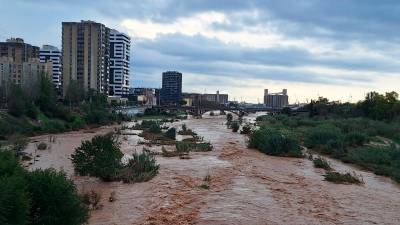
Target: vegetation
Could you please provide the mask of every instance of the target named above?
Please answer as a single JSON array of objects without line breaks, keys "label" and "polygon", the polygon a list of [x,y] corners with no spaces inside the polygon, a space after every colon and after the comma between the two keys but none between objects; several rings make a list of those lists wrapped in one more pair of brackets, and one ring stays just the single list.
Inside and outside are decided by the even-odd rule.
[{"label": "vegetation", "polygon": [[332,169],[328,161],[325,159],[321,157],[316,157],[318,158],[314,158],[313,161],[314,167],[319,168],[320,168],[327,170],[331,170]]},{"label": "vegetation", "polygon": [[[261,116],[257,118],[257,124],[262,127],[266,126],[284,133],[289,133],[307,147],[319,152],[349,163],[353,163],[372,171],[377,174],[389,176],[393,179],[400,182],[400,150],[399,146],[400,142],[400,115],[397,109],[399,102],[395,93],[389,93],[382,95],[375,93],[369,93],[364,101],[361,101],[356,104],[331,102],[324,98],[313,101],[304,108],[309,109],[309,115],[296,114],[292,112],[290,117],[285,114],[270,116],[272,115]],[[382,113],[381,109],[386,109]]]},{"label": "vegetation", "polygon": [[155,159],[153,155],[151,155],[148,151],[144,151],[140,154],[135,153],[131,156],[134,157],[128,161],[127,165],[124,166],[119,173],[119,177],[123,182],[127,183],[140,182],[144,182],[150,180],[158,174],[159,165],[157,164]]},{"label": "vegetation", "polygon": [[37,170],[30,172],[23,169],[15,156],[12,152],[1,150],[0,155],[0,224],[30,224],[37,225],[48,224],[75,225],[87,223],[88,215],[88,211],[78,195],[73,181],[68,178],[64,172],[57,172],[53,169],[41,170]]},{"label": "vegetation", "polygon": [[37,149],[39,150],[43,150],[47,149],[47,144],[43,142],[41,142],[37,145]]},{"label": "vegetation", "polygon": [[252,130],[251,125],[249,124],[245,124],[242,128],[242,129],[240,133],[243,134],[251,134]]},{"label": "vegetation", "polygon": [[231,123],[231,128],[233,132],[237,132],[239,130],[240,126],[238,122],[235,121]]},{"label": "vegetation", "polygon": [[168,129],[166,133],[165,132],[164,136],[170,139],[175,140],[176,138],[176,130],[175,128],[172,128]]},{"label": "vegetation", "polygon": [[87,175],[96,177],[100,178],[105,181],[112,181],[118,179],[118,174],[121,168],[122,168],[121,161],[123,154],[120,150],[119,145],[116,138],[117,137],[110,133],[102,136],[96,136],[89,141],[84,141],[80,147],[78,147],[72,155],[72,160],[76,173],[83,176]]},{"label": "vegetation", "polygon": [[302,152],[298,141],[293,135],[289,133],[285,133],[276,129],[273,129],[265,127],[260,127],[262,128],[254,132],[250,135],[249,146],[250,148],[254,148],[258,149],[266,154],[270,155],[279,156],[298,157],[302,157]]},{"label": "vegetation", "polygon": [[230,113],[229,113],[226,115],[227,121],[228,124],[232,122],[233,118],[232,114]]},{"label": "vegetation", "polygon": [[29,173],[27,177],[28,191],[32,196],[31,203],[30,218],[31,216],[31,224],[39,225],[46,224],[55,224],[66,225],[81,224],[85,223],[88,217],[87,209],[77,193],[76,188],[72,180],[68,179],[64,172],[58,172],[52,169],[48,169],[46,170],[37,170]]},{"label": "vegetation", "polygon": [[80,175],[87,175],[97,177],[105,181],[116,181],[121,180],[128,183],[133,182],[141,182],[148,181],[158,173],[159,166],[156,163],[155,158],[146,151],[140,154],[133,154],[132,157],[125,166],[121,161],[123,154],[120,149],[116,136],[110,133],[102,136],[96,136],[89,141],[84,141],[81,146],[77,148],[72,156],[72,160],[76,172]]},{"label": "vegetation", "polygon": [[184,124],[183,123],[182,128],[178,133],[180,135],[192,135],[192,136],[196,135],[196,133],[192,131],[193,130],[187,128],[186,124]]},{"label": "vegetation", "polygon": [[37,83],[32,84],[32,88],[27,88],[23,89],[18,85],[10,84],[9,91],[7,97],[8,113],[0,113],[0,136],[7,137],[14,134],[33,135],[43,133],[54,133],[72,130],[82,129],[89,125],[104,125],[129,119],[125,116],[111,111],[105,95],[92,91],[85,93],[82,92],[82,88],[78,87],[72,82],[67,91],[67,95],[64,101],[65,105],[58,101],[52,82],[46,75],[42,75]]},{"label": "vegetation", "polygon": [[324,176],[327,181],[335,183],[344,184],[360,184],[364,183],[364,182],[361,177],[354,173],[353,174],[348,172],[344,173],[342,173],[331,171],[327,171]]},{"label": "vegetation", "polygon": [[177,152],[188,152],[192,151],[197,152],[203,152],[212,151],[213,147],[212,144],[207,142],[203,143],[195,143],[183,141],[178,141],[180,142],[176,142],[176,148]]}]

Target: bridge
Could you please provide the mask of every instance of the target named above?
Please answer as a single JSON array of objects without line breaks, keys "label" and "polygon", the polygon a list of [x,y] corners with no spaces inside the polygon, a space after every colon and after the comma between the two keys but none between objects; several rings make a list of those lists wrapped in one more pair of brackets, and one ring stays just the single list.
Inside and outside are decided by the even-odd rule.
[{"label": "bridge", "polygon": [[151,108],[160,112],[162,111],[179,112],[184,112],[194,116],[200,116],[207,112],[220,110],[218,111],[229,112],[235,114],[239,116],[247,115],[250,113],[263,112],[278,113],[282,110],[278,109],[260,108],[253,107],[255,108],[248,108],[233,106],[218,105],[210,107],[211,106],[171,106],[165,105],[167,106],[154,106]]}]

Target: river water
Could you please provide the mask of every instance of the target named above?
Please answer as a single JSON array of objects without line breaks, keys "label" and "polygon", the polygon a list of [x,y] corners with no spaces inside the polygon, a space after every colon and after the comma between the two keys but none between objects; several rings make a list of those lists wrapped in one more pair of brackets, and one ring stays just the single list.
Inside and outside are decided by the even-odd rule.
[{"label": "river water", "polygon": [[[89,224],[103,225],[124,224],[278,224],[400,224],[400,187],[389,179],[359,169],[334,160],[330,160],[333,167],[340,171],[354,171],[364,177],[365,185],[343,185],[330,183],[323,180],[324,171],[313,167],[312,162],[307,159],[298,159],[267,156],[257,151],[246,147],[246,136],[231,132],[225,127],[225,116],[204,116],[204,119],[191,119],[175,123],[169,126],[179,127],[184,123],[215,146],[212,152],[190,154],[190,159],[156,157],[160,167],[159,174],[148,183],[126,184],[118,182],[105,183],[93,178],[74,176],[70,156],[82,140],[87,140],[95,135],[112,131],[116,127],[107,127],[89,131],[84,131],[54,135],[55,141],[50,143],[48,135],[34,137],[26,150],[33,155],[38,155],[34,164],[25,164],[30,169],[52,167],[66,171],[74,180],[80,191],[94,190],[102,195],[102,209],[92,211]],[[130,154],[143,148],[138,142],[142,139],[136,135],[122,135],[121,140],[123,153]],[[36,144],[41,141],[49,143],[49,150],[34,151]],[[210,175],[209,189],[200,188],[206,175]],[[115,201],[108,201],[110,195],[114,195]],[[254,119],[254,115],[246,119],[250,120]],[[157,151],[161,147],[154,147]]]}]

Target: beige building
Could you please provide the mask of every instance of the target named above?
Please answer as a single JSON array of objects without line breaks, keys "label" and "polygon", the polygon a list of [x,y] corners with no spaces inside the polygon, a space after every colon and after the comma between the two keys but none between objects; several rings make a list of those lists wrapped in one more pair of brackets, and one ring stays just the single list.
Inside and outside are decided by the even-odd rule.
[{"label": "beige building", "polygon": [[25,41],[21,38],[11,38],[6,40],[6,42],[0,42],[0,57],[2,57],[11,58],[13,62],[18,63],[28,62],[31,58],[39,58],[39,47],[33,46],[23,42]]},{"label": "beige building", "polygon": [[264,103],[266,106],[266,107],[274,109],[281,109],[287,106],[288,106],[288,98],[287,89],[283,89],[282,92],[274,93],[270,93],[269,94],[268,89],[264,89]]},{"label": "beige building", "polygon": [[110,43],[109,45],[110,29],[105,26],[105,25],[91,21],[83,21],[79,22],[62,22],[62,46],[63,76],[62,81],[63,93],[64,97],[71,81],[72,80],[76,80],[81,87],[86,91],[95,90],[101,93],[108,94],[109,65],[110,59],[109,61]]},{"label": "beige building", "polygon": [[44,63],[40,63],[39,58],[32,58],[25,62],[20,63],[14,62],[12,58],[4,57],[0,57],[0,87],[6,87],[9,82],[20,85],[26,89],[30,89],[36,84],[39,79],[40,75],[43,74],[47,76],[52,77],[52,62]]}]

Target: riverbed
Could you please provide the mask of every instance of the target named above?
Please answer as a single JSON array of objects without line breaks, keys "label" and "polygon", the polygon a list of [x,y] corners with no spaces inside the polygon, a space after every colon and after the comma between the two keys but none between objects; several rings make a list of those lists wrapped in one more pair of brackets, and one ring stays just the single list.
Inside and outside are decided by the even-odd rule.
[{"label": "riverbed", "polygon": [[[329,160],[335,169],[341,171],[354,171],[363,177],[365,185],[347,185],[330,183],[323,180],[324,171],[313,167],[312,162],[305,158],[299,159],[268,156],[256,150],[247,148],[247,137],[231,131],[226,128],[224,116],[205,116],[201,119],[192,119],[176,122],[168,125],[178,128],[184,123],[214,146],[213,152],[190,153],[190,159],[155,157],[160,165],[159,174],[149,182],[132,184],[117,182],[104,183],[95,178],[83,177],[74,175],[70,156],[83,140],[88,140],[98,134],[102,134],[112,131],[117,127],[104,127],[89,131],[72,132],[50,136],[46,135],[33,137],[26,151],[35,158],[25,164],[29,169],[46,168],[52,167],[59,170],[64,170],[75,182],[80,192],[93,190],[101,194],[102,209],[92,211],[89,223],[94,225],[133,224],[297,224],[400,224],[400,186],[389,179],[334,160]],[[120,137],[122,151],[127,154],[142,150],[143,146],[139,144],[142,139],[135,134],[125,134]],[[35,150],[38,142],[47,142],[50,148],[42,151]],[[208,190],[200,187],[207,174],[211,177]],[[252,115],[244,119],[251,121],[256,116]],[[116,201],[109,202],[111,194]],[[152,150],[158,151],[157,147],[152,147]]]}]

